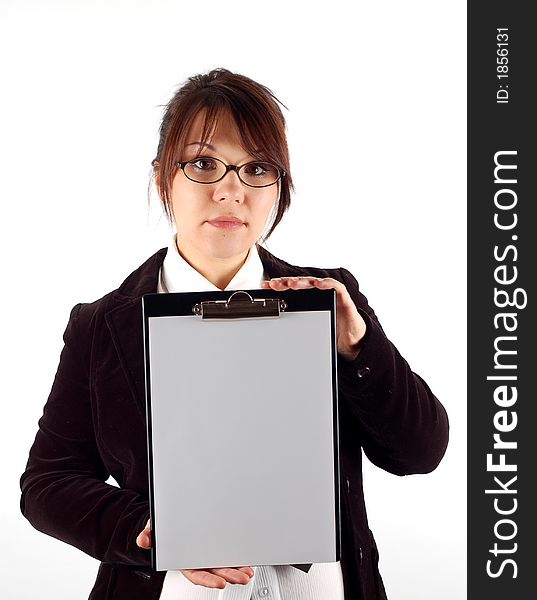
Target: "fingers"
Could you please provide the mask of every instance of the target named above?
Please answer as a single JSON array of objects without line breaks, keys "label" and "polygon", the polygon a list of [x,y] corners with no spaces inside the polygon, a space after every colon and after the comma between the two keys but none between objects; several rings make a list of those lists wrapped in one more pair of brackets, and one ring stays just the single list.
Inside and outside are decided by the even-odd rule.
[{"label": "fingers", "polygon": [[247,584],[250,580],[254,573],[252,567],[241,567],[233,568],[200,569],[183,569],[181,571],[185,577],[195,584],[210,588],[224,589],[227,583],[238,584]]},{"label": "fingers", "polygon": [[235,568],[225,568],[211,569],[210,572],[225,579],[227,582],[237,584],[247,584],[250,580],[253,575],[253,570],[247,567],[245,568],[250,570],[251,574],[241,569]]},{"label": "fingers", "polygon": [[289,289],[302,289],[313,288],[326,289],[333,288],[337,289],[344,284],[342,284],[333,278],[321,278],[306,276],[300,277],[287,277],[275,278],[262,282],[262,289],[273,289],[277,291],[283,291]]},{"label": "fingers", "polygon": [[182,569],[181,571],[186,578],[194,584],[210,588],[216,588],[221,589],[225,588],[227,581],[223,578],[215,575],[208,571],[200,570],[194,570]]}]

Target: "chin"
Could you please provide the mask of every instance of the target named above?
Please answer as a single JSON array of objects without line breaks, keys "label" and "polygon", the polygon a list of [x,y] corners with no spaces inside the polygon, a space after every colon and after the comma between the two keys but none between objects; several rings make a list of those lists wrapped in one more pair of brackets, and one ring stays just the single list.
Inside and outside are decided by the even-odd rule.
[{"label": "chin", "polygon": [[241,242],[230,240],[229,241],[209,244],[207,250],[208,255],[218,259],[228,259],[245,253],[252,246],[254,242],[249,243],[244,241]]}]

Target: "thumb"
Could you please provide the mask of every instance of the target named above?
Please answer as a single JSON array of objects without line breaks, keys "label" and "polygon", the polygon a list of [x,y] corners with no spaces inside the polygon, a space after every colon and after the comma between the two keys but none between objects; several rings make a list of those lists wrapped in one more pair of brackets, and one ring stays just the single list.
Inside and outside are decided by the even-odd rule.
[{"label": "thumb", "polygon": [[144,529],[138,535],[136,539],[137,545],[142,548],[147,549],[151,548],[151,531],[150,520],[148,520]]}]

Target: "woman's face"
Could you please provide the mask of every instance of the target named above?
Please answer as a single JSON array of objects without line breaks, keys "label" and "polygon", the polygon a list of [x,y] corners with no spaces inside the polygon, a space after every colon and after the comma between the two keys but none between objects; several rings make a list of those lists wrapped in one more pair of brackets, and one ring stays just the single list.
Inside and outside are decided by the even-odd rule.
[{"label": "woman's face", "polygon": [[[243,184],[235,171],[229,171],[224,178],[214,184],[202,184],[189,180],[182,170],[178,169],[173,180],[171,195],[173,213],[176,225],[178,246],[186,257],[195,260],[226,259],[243,255],[261,236],[270,212],[278,197],[279,183],[263,188],[252,188]],[[239,133],[230,115],[223,115],[219,120],[216,128],[206,147],[200,148],[203,119],[201,112],[195,120],[187,138],[182,161],[194,159],[199,155],[217,158],[230,165],[240,165],[256,159],[241,146]],[[214,220],[234,217],[240,220],[239,224],[221,223]]]}]

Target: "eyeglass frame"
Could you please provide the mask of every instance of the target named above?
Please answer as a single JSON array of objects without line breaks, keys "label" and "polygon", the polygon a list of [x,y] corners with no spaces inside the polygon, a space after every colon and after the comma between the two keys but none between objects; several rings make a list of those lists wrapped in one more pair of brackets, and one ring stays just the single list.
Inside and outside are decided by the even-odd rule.
[{"label": "eyeglass frame", "polygon": [[[215,157],[207,156],[199,156],[199,157],[185,161],[175,163],[177,167],[181,169],[186,177],[191,181],[204,185],[210,185],[220,181],[231,171],[235,171],[241,183],[249,187],[256,189],[260,189],[274,185],[283,178],[286,174],[285,170],[281,169],[276,165],[268,161],[264,161],[260,160],[256,161],[250,161],[241,165],[228,165],[223,161]],[[207,182],[202,182],[194,180],[187,175],[184,169],[185,165],[195,162],[203,158],[217,161],[224,165],[226,169],[223,175],[215,181]],[[278,178],[272,183],[259,186],[255,186],[247,183],[242,179],[238,171],[249,164],[255,164],[257,163],[264,163],[269,164],[276,168],[278,172]]]}]

